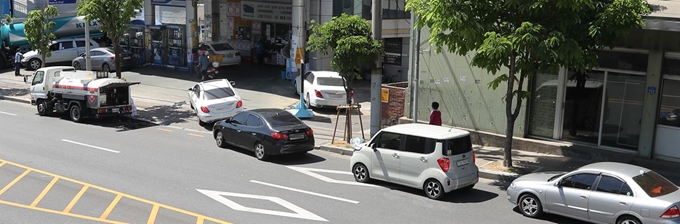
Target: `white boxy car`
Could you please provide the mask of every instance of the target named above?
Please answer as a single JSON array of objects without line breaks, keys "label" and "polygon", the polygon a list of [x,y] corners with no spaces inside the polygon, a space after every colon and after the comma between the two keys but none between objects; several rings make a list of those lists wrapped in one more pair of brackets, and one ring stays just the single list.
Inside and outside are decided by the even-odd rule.
[{"label": "white boxy car", "polygon": [[351,158],[350,167],[356,181],[364,183],[372,179],[385,181],[423,190],[430,199],[440,199],[447,193],[457,189],[472,189],[479,180],[478,168],[475,164],[475,156],[472,146],[469,132],[462,130],[426,124],[401,124],[382,129],[367,143],[353,139],[354,152]]},{"label": "white boxy car", "polygon": [[240,96],[233,87],[235,83],[226,79],[217,79],[213,80],[209,80],[198,83],[193,87],[188,89],[188,95],[191,107],[195,112],[199,120],[199,124],[211,123],[231,117],[244,110],[242,101]]}]

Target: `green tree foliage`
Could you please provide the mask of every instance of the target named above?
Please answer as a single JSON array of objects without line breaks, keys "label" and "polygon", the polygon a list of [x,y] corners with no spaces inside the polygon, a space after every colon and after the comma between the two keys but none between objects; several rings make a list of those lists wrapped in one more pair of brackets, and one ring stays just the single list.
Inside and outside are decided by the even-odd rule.
[{"label": "green tree foliage", "polygon": [[325,55],[334,53],[331,63],[331,68],[347,80],[343,82],[345,90],[347,94],[347,104],[351,103],[350,93],[352,92],[352,84],[355,79],[362,79],[359,73],[365,66],[374,65],[375,61],[383,52],[382,41],[378,40],[373,40],[372,36],[371,25],[368,21],[356,15],[351,16],[343,13],[340,17],[335,17],[329,22],[321,24],[314,24],[310,27],[312,32],[307,43],[307,50],[312,51],[317,51]]},{"label": "green tree foliage", "polygon": [[108,38],[113,42],[115,55],[115,68],[117,77],[121,79],[120,39],[127,31],[132,18],[136,15],[135,11],[142,8],[144,0],[80,0],[77,7],[79,16],[85,16],[85,21],[97,21],[101,30],[106,33]]},{"label": "green tree foliage", "polygon": [[49,5],[42,9],[32,10],[29,12],[27,20],[24,23],[24,30],[27,40],[32,47],[33,50],[37,50],[39,55],[41,55],[42,67],[45,66],[46,57],[51,57],[51,53],[50,46],[52,41],[56,38],[53,32],[53,28],[55,25],[54,18],[58,16],[58,9],[54,6]]},{"label": "green tree foliage", "polygon": [[504,83],[507,89],[504,97],[507,122],[504,166],[512,167],[511,151],[515,120],[519,114],[523,99],[529,98],[529,92],[524,89],[524,82],[538,72],[556,72],[561,65],[579,72],[597,66],[597,51],[605,47],[611,47],[633,28],[637,28],[643,25],[643,16],[650,12],[650,8],[645,0],[582,0],[560,1],[536,0],[505,0],[483,1],[455,0],[408,0],[406,8],[419,16],[416,24],[416,28],[429,27],[431,35],[428,42],[440,53],[443,49],[462,55],[476,51],[471,61],[471,65],[485,69],[497,77],[487,86],[495,90]]}]

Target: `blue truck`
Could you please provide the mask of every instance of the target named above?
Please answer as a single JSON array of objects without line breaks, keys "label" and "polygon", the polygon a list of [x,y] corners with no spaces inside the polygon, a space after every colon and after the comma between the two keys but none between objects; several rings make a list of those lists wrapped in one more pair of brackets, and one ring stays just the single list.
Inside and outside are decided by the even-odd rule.
[{"label": "blue truck", "polygon": [[[2,49],[0,52],[0,56],[6,60],[0,60],[0,68],[7,68],[13,65],[14,53],[19,47],[22,52],[31,50],[31,47],[27,40],[24,30],[24,23],[12,23],[8,24],[4,24],[0,26],[0,37],[2,41]],[[86,22],[82,16],[71,16],[67,17],[54,18],[55,24],[53,31],[57,39],[68,38],[77,38],[85,36],[85,24]],[[100,29],[99,24],[95,21],[90,21],[90,38],[96,38],[103,37],[104,33]]]}]

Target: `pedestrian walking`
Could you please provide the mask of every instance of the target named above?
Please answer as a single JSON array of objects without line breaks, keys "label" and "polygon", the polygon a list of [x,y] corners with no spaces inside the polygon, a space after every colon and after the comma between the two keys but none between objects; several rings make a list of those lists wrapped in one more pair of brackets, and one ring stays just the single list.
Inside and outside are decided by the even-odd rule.
[{"label": "pedestrian walking", "polygon": [[261,65],[262,64],[264,63],[264,41],[262,38],[260,41],[256,43],[256,47],[257,63]]},{"label": "pedestrian walking", "polygon": [[208,56],[208,52],[206,48],[208,47],[204,46],[199,49],[199,56],[200,70],[200,77],[202,81],[206,79],[205,78],[210,62]]},{"label": "pedestrian walking", "polygon": [[431,106],[433,110],[432,111],[430,116],[430,120],[429,124],[441,126],[442,124],[441,112],[437,109],[439,108],[439,103],[437,102],[432,102]]},{"label": "pedestrian walking", "polygon": [[23,59],[23,55],[20,50],[20,48],[17,48],[14,61],[15,71],[15,76],[21,76],[20,72],[21,64],[21,60]]}]

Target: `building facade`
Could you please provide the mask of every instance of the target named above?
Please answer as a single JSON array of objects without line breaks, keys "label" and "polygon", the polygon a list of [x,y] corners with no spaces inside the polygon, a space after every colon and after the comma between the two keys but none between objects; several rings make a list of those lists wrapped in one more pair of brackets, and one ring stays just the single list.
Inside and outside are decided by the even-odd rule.
[{"label": "building facade", "polygon": [[[664,1],[648,0],[655,8],[654,12],[646,18],[646,28],[634,30],[613,49],[603,49],[599,56],[599,67],[589,71],[585,79],[580,79],[566,67],[555,74],[546,73],[536,75],[525,87],[531,91],[531,97],[522,104],[521,112],[515,124],[515,136],[555,140],[568,141],[601,149],[636,154],[641,157],[680,161],[680,149],[673,147],[680,144],[680,1]],[[435,54],[427,42],[429,34],[426,28],[421,34],[419,70],[419,87],[415,93],[411,92],[409,97],[416,97],[419,102],[417,112],[412,111],[412,101],[406,104],[407,117],[417,116],[424,121],[429,114],[429,104],[433,101],[440,101],[443,121],[454,126],[504,135],[506,126],[505,103],[502,98],[506,90],[502,87],[495,91],[486,86],[495,77],[484,70],[469,65],[473,52],[463,56],[449,53]]]}]

